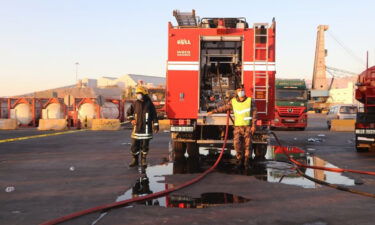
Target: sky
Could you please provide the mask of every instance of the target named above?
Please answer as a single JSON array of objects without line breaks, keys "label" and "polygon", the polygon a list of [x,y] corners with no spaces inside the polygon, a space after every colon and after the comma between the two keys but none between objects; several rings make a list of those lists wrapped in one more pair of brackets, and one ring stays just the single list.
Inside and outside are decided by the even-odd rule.
[{"label": "sky", "polygon": [[98,78],[104,76],[119,76],[130,73],[160,76],[165,76],[167,53],[167,22],[171,21],[176,24],[172,12],[175,8],[184,11],[196,10],[196,14],[201,17],[245,17],[250,24],[258,22],[271,22],[275,16],[277,24],[276,62],[277,66],[277,77],[312,79],[316,34],[316,29],[319,24],[326,24],[330,27],[326,36],[326,46],[328,50],[327,65],[354,72],[360,72],[365,69],[365,54],[369,51],[371,65],[375,64],[375,16],[373,12],[375,1],[322,0],[308,1],[294,0],[272,1],[233,0],[229,1],[196,0],[182,1],[139,1],[58,0],[51,1],[31,0],[0,0],[0,96],[10,96],[73,84],[76,78],[76,62],[79,62],[78,71],[78,78]]}]

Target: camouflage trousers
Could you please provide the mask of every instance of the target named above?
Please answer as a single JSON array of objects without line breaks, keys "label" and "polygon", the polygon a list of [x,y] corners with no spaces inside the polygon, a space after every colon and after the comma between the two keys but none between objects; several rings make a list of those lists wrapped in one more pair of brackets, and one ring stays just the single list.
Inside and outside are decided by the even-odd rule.
[{"label": "camouflage trousers", "polygon": [[236,158],[239,160],[244,158],[242,157],[248,158],[248,160],[251,156],[251,127],[249,126],[234,126],[233,137],[233,142],[236,153]]}]

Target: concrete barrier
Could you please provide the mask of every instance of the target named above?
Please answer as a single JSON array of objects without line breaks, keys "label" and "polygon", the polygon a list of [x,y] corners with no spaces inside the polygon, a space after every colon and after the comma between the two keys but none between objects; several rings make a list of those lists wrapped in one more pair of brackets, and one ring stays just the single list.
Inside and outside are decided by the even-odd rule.
[{"label": "concrete barrier", "polygon": [[170,130],[170,120],[166,119],[164,120],[159,120],[159,129],[162,131],[166,130]]},{"label": "concrete barrier", "polygon": [[331,120],[331,131],[354,131],[355,129],[355,120]]},{"label": "concrete barrier", "polygon": [[85,119],[80,121],[81,127],[83,129],[88,129],[92,128],[92,124],[94,119]]},{"label": "concrete barrier", "polygon": [[63,130],[67,129],[67,121],[64,119],[40,119],[39,122],[38,130]]},{"label": "concrete barrier", "polygon": [[0,119],[0,130],[12,130],[17,129],[18,125],[17,124],[17,120],[15,119]]},{"label": "concrete barrier", "polygon": [[91,129],[94,130],[113,130],[111,131],[119,130],[121,125],[120,124],[120,120],[118,119],[93,119]]}]

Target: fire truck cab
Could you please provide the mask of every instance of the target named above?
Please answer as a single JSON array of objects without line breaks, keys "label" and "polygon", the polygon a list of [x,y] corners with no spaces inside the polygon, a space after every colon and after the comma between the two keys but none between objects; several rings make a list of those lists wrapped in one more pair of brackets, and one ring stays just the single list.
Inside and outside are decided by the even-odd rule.
[{"label": "fire truck cab", "polygon": [[197,18],[194,12],[180,12],[176,10],[173,13],[178,23],[175,27],[169,22],[168,29],[168,50],[166,104],[167,119],[170,119],[172,144],[175,157],[182,157],[186,150],[190,156],[198,153],[198,146],[217,146],[223,143],[226,120],[226,113],[207,116],[207,112],[228,102],[235,94],[235,90],[243,85],[247,96],[254,99],[257,109],[257,131],[253,141],[253,149],[265,149],[268,143],[268,133],[270,122],[274,118],[275,80],[275,20],[271,24],[265,23],[254,23],[251,28],[244,17],[230,18]]}]

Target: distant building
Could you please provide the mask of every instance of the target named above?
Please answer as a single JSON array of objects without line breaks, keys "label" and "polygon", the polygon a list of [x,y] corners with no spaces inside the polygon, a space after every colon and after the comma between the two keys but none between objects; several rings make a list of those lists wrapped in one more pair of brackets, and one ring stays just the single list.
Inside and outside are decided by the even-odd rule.
[{"label": "distant building", "polygon": [[63,98],[67,95],[71,95],[77,98],[95,98],[99,96],[100,95],[110,99],[122,99],[124,91],[120,88],[116,87],[105,88],[89,87],[78,87],[75,85],[71,85],[73,86],[68,86],[52,89],[45,90],[43,91],[39,91],[32,93],[22,95],[13,97],[28,97],[45,98],[49,98],[56,97]]},{"label": "distant building", "polygon": [[149,88],[154,88],[165,89],[165,78],[161,77],[142,75],[131,74],[127,74],[118,78],[114,77],[102,77],[98,79],[93,79],[85,78],[78,81],[76,85],[72,85],[56,88],[15,96],[13,97],[27,97],[46,98],[57,97],[62,98],[67,95],[72,95],[77,98],[95,98],[100,95],[106,98],[116,99],[120,99],[134,97],[135,86],[141,83]]},{"label": "distant building", "polygon": [[142,83],[147,86],[150,87],[165,87],[165,77],[148,76],[144,75],[128,74],[126,75],[124,75],[123,78],[127,79],[129,83],[128,82],[128,86],[134,86],[137,84]]},{"label": "distant building", "polygon": [[[332,78],[327,78],[328,87],[332,87],[329,91],[329,98],[327,99],[327,103],[338,104],[358,104],[358,103],[355,99],[355,88],[356,90],[355,84],[357,81],[357,76],[350,76],[346,77],[334,78],[332,82]],[[311,88],[311,80],[306,80],[307,85]]]},{"label": "distant building", "polygon": [[346,88],[332,88],[329,93],[329,97],[327,101],[328,103],[339,104],[356,104],[355,95],[354,97],[355,86],[353,82],[348,82]]},{"label": "distant building", "polygon": [[98,86],[97,83],[98,83],[96,79],[93,79],[85,78],[81,80],[81,87],[88,87],[93,88]]},{"label": "distant building", "polygon": [[117,82],[116,82],[118,78],[114,77],[102,77],[97,80],[97,87],[101,88],[102,87],[112,87],[117,85]]},{"label": "distant building", "polygon": [[150,88],[163,87],[165,87],[165,77],[150,76],[144,75],[130,74],[126,74],[118,78],[110,77],[103,77],[98,79],[98,86],[99,88],[112,87],[118,87],[122,89],[125,89],[129,87],[133,87],[140,83]]}]

